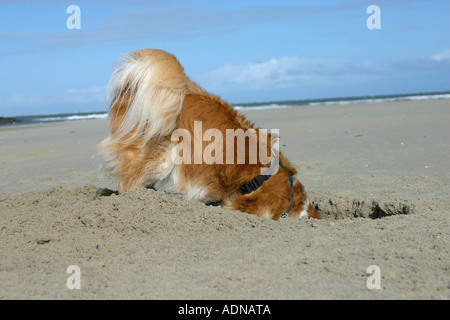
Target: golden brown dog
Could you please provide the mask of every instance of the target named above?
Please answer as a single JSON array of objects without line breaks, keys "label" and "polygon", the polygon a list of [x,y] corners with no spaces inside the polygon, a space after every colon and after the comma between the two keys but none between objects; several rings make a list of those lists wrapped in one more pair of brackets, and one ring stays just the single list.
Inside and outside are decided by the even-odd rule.
[{"label": "golden brown dog", "polygon": [[[306,217],[320,218],[308,199],[304,187],[294,176],[297,172],[276,148],[274,135],[268,134],[263,130],[257,129],[226,102],[202,89],[185,75],[183,68],[174,56],[162,50],[147,49],[134,51],[127,55],[114,71],[108,84],[108,91],[111,101],[109,113],[111,131],[108,137],[102,142],[101,147],[106,157],[107,166],[118,179],[120,193],[139,187],[151,187],[171,193],[182,194],[185,198],[210,203],[219,203],[224,207],[276,220],[282,217]],[[276,169],[267,175],[269,169]]]}]

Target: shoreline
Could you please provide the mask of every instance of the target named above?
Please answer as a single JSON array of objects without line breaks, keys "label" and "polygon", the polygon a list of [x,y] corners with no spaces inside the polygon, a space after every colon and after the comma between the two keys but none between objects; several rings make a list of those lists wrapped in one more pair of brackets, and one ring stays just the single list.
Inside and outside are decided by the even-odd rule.
[{"label": "shoreline", "polygon": [[[427,92],[407,94],[374,95],[370,96],[341,97],[314,99],[291,100],[243,103],[229,103],[239,112],[262,110],[272,110],[290,108],[308,107],[315,106],[339,106],[351,104],[360,104],[358,105],[377,103],[384,103],[404,101],[419,101],[450,100],[450,91],[442,91],[438,92]],[[13,118],[0,117],[0,127],[9,123],[1,124],[1,118],[15,120],[13,124],[18,124],[22,125],[29,124],[43,124],[59,122],[81,121],[86,120],[103,119],[107,119],[107,111],[97,111],[81,112],[32,115],[17,116]],[[42,120],[42,122],[37,121]]]}]

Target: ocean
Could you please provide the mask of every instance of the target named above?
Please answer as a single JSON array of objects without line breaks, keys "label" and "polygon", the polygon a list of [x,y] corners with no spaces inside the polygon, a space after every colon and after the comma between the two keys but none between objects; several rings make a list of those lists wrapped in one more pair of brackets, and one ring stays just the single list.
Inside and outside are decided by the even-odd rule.
[{"label": "ocean", "polygon": [[[316,99],[291,100],[283,101],[257,102],[251,103],[240,103],[232,104],[236,110],[259,109],[266,109],[285,108],[307,106],[316,106],[333,104],[340,105],[355,103],[370,103],[396,101],[411,100],[450,99],[450,91],[445,92],[437,92],[425,93],[407,94],[385,95],[369,96],[347,97],[334,98]],[[97,112],[67,113],[57,114],[36,115],[24,116],[17,116],[13,118],[19,121],[5,125],[36,124],[40,124],[67,121],[75,121],[97,119],[107,119],[107,111],[99,111]]]}]

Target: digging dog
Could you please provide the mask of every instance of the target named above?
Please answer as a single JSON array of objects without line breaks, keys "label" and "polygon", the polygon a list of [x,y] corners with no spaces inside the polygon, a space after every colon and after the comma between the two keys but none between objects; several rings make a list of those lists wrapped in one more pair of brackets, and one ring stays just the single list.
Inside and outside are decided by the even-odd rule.
[{"label": "digging dog", "polygon": [[[117,179],[120,194],[139,187],[150,187],[170,193],[180,194],[187,199],[201,201],[208,204],[218,204],[228,209],[237,210],[262,217],[277,220],[282,217],[308,217],[321,219],[309,200],[304,187],[296,177],[297,171],[276,148],[277,137],[257,128],[218,96],[209,93],[187,77],[182,66],[174,56],[162,50],[147,49],[133,51],[124,57],[114,70],[107,86],[110,103],[109,111],[110,133],[100,145],[105,158],[106,167]],[[239,155],[237,142],[230,148],[224,145],[238,141],[236,136],[229,138],[226,133],[232,132],[249,133],[244,138],[244,152]],[[255,152],[251,147],[256,142],[258,154],[265,154],[267,158],[257,157],[251,161]],[[198,135],[204,139],[206,135],[211,142],[199,141]],[[268,169],[274,169],[272,174],[264,174]],[[206,154],[215,160],[201,158]]]}]

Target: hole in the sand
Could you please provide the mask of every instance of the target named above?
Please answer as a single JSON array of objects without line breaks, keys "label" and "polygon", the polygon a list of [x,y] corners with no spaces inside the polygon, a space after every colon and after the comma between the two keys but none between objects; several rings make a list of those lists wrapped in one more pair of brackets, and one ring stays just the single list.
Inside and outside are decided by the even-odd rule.
[{"label": "hole in the sand", "polygon": [[377,219],[397,215],[404,215],[413,213],[414,209],[412,205],[400,201],[394,202],[381,202],[373,199],[359,200],[340,197],[330,198],[326,197],[314,196],[312,199],[312,203],[315,208],[323,219],[332,220],[347,218],[364,218]]},{"label": "hole in the sand", "polygon": [[119,195],[119,192],[115,190],[113,190],[106,188],[100,188],[99,190],[98,188],[100,196],[111,196],[112,194]]}]

